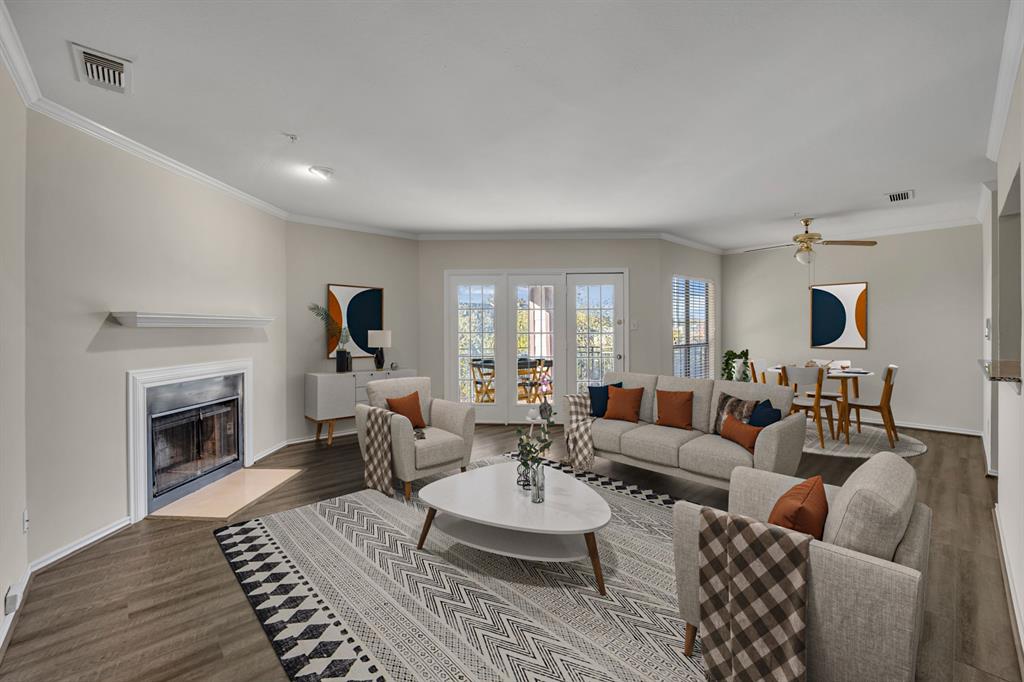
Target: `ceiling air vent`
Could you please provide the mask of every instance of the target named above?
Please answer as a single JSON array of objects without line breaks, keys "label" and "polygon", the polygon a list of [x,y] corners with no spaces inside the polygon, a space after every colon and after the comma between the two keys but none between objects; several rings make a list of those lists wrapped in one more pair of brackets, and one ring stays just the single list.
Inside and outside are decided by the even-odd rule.
[{"label": "ceiling air vent", "polygon": [[913,199],[915,196],[915,190],[903,190],[905,191],[894,192],[887,195],[891,203],[906,201]]},{"label": "ceiling air vent", "polygon": [[71,43],[77,76],[79,80],[105,89],[124,94],[131,92],[132,76],[132,65],[131,61],[77,44]]}]

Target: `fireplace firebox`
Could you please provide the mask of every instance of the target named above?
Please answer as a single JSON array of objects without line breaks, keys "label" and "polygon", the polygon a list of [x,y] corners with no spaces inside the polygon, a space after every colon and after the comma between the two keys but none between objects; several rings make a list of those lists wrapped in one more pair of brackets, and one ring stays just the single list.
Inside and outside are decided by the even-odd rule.
[{"label": "fireplace firebox", "polygon": [[149,415],[149,480],[151,484],[149,510],[153,511],[241,467],[243,450],[242,395],[242,374],[238,374],[151,387],[147,391],[147,406]]}]

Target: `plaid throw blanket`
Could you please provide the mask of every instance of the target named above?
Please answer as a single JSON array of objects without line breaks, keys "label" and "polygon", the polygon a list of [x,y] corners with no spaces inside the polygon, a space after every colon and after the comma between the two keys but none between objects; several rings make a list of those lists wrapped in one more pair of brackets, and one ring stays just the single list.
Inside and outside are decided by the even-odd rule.
[{"label": "plaid throw blanket", "polygon": [[743,516],[704,507],[701,511],[699,539],[699,588],[702,647],[709,680],[725,682],[753,680],[804,680],[806,675],[805,657],[806,583],[810,536],[790,531]]},{"label": "plaid throw blanket", "polygon": [[364,459],[364,478],[367,487],[381,492],[389,496],[393,495],[392,443],[391,426],[392,412],[382,408],[370,407],[367,418]]},{"label": "plaid throw blanket", "polygon": [[566,396],[569,412],[569,418],[565,428],[568,459],[568,463],[574,470],[581,471],[589,470],[592,466],[594,458],[594,448],[591,428],[592,422],[590,399],[589,394],[575,394]]}]

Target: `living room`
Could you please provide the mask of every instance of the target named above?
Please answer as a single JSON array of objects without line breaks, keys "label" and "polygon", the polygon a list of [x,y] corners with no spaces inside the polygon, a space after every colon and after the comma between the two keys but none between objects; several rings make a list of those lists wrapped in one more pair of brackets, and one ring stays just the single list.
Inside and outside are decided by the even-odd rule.
[{"label": "living room", "polygon": [[[754,678],[1020,680],[1024,606],[1024,405],[1021,401],[1021,189],[1024,3],[1014,1],[810,3],[103,2],[0,0],[0,596],[0,679],[726,679],[754,649],[763,659]],[[753,625],[787,636],[740,651],[742,615],[713,612],[709,514],[723,518],[722,537],[749,521],[762,542],[793,543],[798,556],[778,607],[788,621]],[[768,565],[775,552],[752,550],[745,558]]]}]

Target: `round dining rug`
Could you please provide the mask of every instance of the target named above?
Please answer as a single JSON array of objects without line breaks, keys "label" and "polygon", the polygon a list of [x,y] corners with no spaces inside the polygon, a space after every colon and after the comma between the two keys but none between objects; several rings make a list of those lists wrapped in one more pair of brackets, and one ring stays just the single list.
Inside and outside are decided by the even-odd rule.
[{"label": "round dining rug", "polygon": [[849,445],[845,440],[845,436],[835,440],[830,437],[827,421],[824,425],[825,439],[825,448],[821,447],[815,423],[808,418],[803,450],[805,453],[854,458],[868,458],[880,452],[889,451],[906,458],[922,455],[927,452],[927,447],[922,441],[901,432],[894,448],[890,447],[884,428],[868,425],[862,425],[862,431],[858,433],[855,424],[851,428]]},{"label": "round dining rug", "polygon": [[[702,682],[706,677],[698,639],[692,658],[683,654],[685,624],[676,607],[672,498],[588,472],[575,474],[559,462],[545,463],[590,484],[611,506],[612,521],[597,534],[608,595],[599,594],[590,562],[548,563],[521,560],[487,553],[458,543],[438,529],[433,529],[423,550],[415,549],[426,511],[416,495],[410,502],[369,489],[215,530],[217,540],[290,680],[302,682],[364,680],[448,681],[570,680]],[[486,466],[509,459],[499,456],[471,462],[470,467]],[[437,477],[414,482],[416,490]],[[545,501],[557,513],[558,499]]]}]

